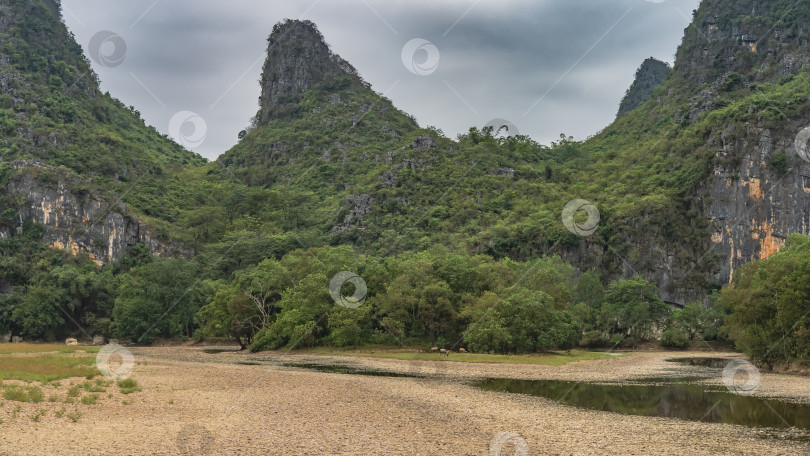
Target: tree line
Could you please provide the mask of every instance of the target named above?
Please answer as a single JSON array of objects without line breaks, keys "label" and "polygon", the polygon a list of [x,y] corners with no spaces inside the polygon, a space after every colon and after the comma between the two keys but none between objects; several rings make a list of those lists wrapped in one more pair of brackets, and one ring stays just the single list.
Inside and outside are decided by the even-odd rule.
[{"label": "tree line", "polygon": [[[458,348],[487,353],[526,353],[576,348],[632,347],[653,339],[670,348],[686,348],[698,340],[729,339],[758,362],[771,366],[786,361],[807,360],[810,339],[806,314],[810,309],[810,237],[793,235],[783,251],[766,260],[748,264],[736,272],[734,282],[710,298],[709,304],[691,303],[680,309],[669,306],[658,297],[656,285],[639,276],[606,283],[595,269],[581,273],[555,255],[524,262],[455,252],[441,246],[388,258],[358,253],[350,246],[297,249],[227,273],[202,260],[152,258],[144,245],[135,245],[119,263],[99,267],[87,258],[43,247],[38,241],[43,228],[29,223],[19,235],[0,241],[0,271],[7,292],[0,294],[0,328],[33,339],[55,339],[71,335],[103,335],[145,344],[159,338],[230,339],[253,351],[325,345],[339,347],[373,344]],[[353,307],[338,304],[329,282],[343,270],[357,274],[365,286]],[[358,295],[350,281],[338,290],[340,296]]]}]

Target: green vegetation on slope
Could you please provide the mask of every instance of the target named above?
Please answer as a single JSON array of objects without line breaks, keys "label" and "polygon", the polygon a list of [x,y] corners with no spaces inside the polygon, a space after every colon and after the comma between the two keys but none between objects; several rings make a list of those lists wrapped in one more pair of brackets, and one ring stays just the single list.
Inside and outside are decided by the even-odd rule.
[{"label": "green vegetation on slope", "polygon": [[735,342],[738,348],[758,362],[770,366],[794,362],[809,363],[810,357],[810,237],[799,235],[791,235],[782,251],[765,260],[749,263],[736,271],[733,283],[722,291],[718,304],[729,314],[724,329]]}]

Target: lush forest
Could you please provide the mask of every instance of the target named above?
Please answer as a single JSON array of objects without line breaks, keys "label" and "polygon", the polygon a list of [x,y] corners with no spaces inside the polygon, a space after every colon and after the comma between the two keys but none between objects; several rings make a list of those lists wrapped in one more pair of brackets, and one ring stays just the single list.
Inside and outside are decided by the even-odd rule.
[{"label": "lush forest", "polygon": [[[783,252],[742,268],[727,287],[713,278],[722,259],[712,253],[704,200],[694,193],[718,166],[738,167],[744,157],[717,153],[718,136],[730,143],[752,124],[778,132],[790,120],[810,116],[809,74],[776,74],[775,65],[758,67],[748,60],[699,84],[683,71],[702,39],[690,31],[671,71],[661,62],[644,72],[621,117],[590,139],[578,142],[565,135],[548,145],[524,136],[508,136],[500,128],[473,128],[452,140],[436,127],[422,127],[352,72],[315,81],[306,92],[262,107],[235,147],[210,164],[146,125],[134,107],[127,107],[98,89],[98,80],[49,1],[12,0],[13,25],[2,29],[5,91],[0,96],[0,190],[25,173],[47,188],[63,188],[85,201],[95,197],[109,202],[110,210],[148,226],[160,241],[183,246],[188,254],[159,259],[142,243],[133,244],[124,256],[101,266],[89,256],[47,247],[42,240],[48,227],[19,218],[27,196],[0,191],[0,241],[0,330],[44,340],[99,335],[145,344],[159,338],[230,339],[251,350],[329,345],[339,347],[372,344],[458,348],[479,352],[517,353],[588,348],[632,347],[652,341],[673,348],[686,348],[707,340],[728,339],[765,366],[808,360],[807,307],[807,237],[792,236]],[[309,47],[323,54],[310,71],[333,75],[336,59],[312,24],[289,21],[276,27],[308,27],[314,43],[268,42],[270,55],[283,57]],[[601,216],[590,237],[568,230],[560,216],[567,202],[580,198],[592,201]],[[781,177],[797,169],[797,159],[780,149],[770,157],[767,167]],[[650,278],[663,254],[673,258],[671,279],[662,290]],[[357,274],[366,287],[351,283],[336,291],[329,286],[342,270]],[[674,306],[659,297],[685,288],[700,299]],[[335,293],[357,298],[357,307],[336,304]],[[268,60],[262,83],[281,80]],[[73,236],[84,235],[84,226],[64,227]],[[784,33],[801,40],[795,26]],[[37,162],[35,170],[18,164]]]},{"label": "lush forest", "polygon": [[[150,342],[156,338],[230,338],[253,350],[326,345],[341,347],[371,344],[463,347],[476,352],[523,353],[556,349],[628,347],[659,338],[660,332],[673,335],[663,343],[677,347],[687,346],[691,340],[718,339],[722,317],[698,302],[674,311],[657,297],[655,285],[638,276],[605,285],[595,269],[581,274],[558,257],[544,257],[528,262],[456,253],[442,247],[385,258],[359,254],[350,246],[297,249],[277,258],[268,258],[226,276],[195,260],[152,258],[141,244],[134,247],[120,264],[100,267],[88,259],[41,247],[36,241],[42,227],[30,224],[22,235],[1,243],[3,276],[16,278],[13,292],[2,295],[2,307],[11,311],[1,315],[0,325],[32,339],[52,339],[88,330],[104,336],[138,342]],[[330,295],[330,280],[341,271],[355,271],[365,285],[357,307],[342,305]],[[336,289],[343,296],[356,295],[352,283]]]}]

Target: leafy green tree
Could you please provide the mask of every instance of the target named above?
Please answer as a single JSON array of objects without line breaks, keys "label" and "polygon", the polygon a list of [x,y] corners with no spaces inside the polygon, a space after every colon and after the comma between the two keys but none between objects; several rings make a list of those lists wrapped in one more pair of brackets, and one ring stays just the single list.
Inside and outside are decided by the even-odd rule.
[{"label": "leafy green tree", "polygon": [[610,334],[625,337],[631,337],[638,340],[649,340],[655,337],[656,328],[661,327],[670,313],[670,308],[657,296],[657,286],[638,275],[630,279],[623,280],[610,284],[605,295],[604,302],[599,315],[599,323],[603,330]]},{"label": "leafy green tree", "polygon": [[329,311],[328,320],[328,326],[330,342],[335,347],[356,346],[370,339],[372,326],[371,307],[366,304],[354,309],[344,307],[336,305]]},{"label": "leafy green tree", "polygon": [[779,363],[807,361],[810,357],[810,282],[810,237],[794,234],[788,238],[783,250],[763,260],[747,264],[735,271],[733,283],[722,290],[717,304],[728,314],[723,330],[735,343],[738,348],[758,362],[770,367]]},{"label": "leafy green tree", "polygon": [[605,296],[605,290],[598,272],[594,269],[590,269],[582,274],[577,281],[573,294],[573,301],[577,303],[584,303],[593,309],[599,309]]},{"label": "leafy green tree", "polygon": [[36,285],[29,288],[22,303],[13,310],[12,317],[15,323],[22,328],[23,335],[30,339],[43,338],[53,341],[65,323],[61,309],[68,303],[62,289],[52,286]]},{"label": "leafy green tree", "polygon": [[139,342],[149,342],[158,337],[191,337],[195,328],[195,315],[203,305],[209,302],[213,292],[214,284],[199,279],[197,267],[194,263],[183,259],[159,259],[133,269],[123,277],[122,284],[113,310],[114,322],[114,332],[118,337]]},{"label": "leafy green tree", "polygon": [[335,304],[330,295],[328,287],[329,281],[324,274],[315,274],[306,275],[294,288],[288,288],[283,294],[280,303],[281,311],[274,323],[258,333],[250,349],[256,351],[279,348],[284,346],[297,347],[306,347],[316,345],[327,333],[327,313]]}]

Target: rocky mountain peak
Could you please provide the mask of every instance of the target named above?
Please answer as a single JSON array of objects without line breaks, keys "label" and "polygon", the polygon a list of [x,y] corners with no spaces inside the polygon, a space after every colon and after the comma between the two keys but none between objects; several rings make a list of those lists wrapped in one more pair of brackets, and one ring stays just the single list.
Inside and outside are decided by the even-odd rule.
[{"label": "rocky mountain peak", "polygon": [[634,82],[627,91],[620,105],[617,117],[621,117],[641,105],[649,99],[654,89],[664,83],[670,70],[669,64],[651,57],[646,59],[636,73]]},{"label": "rocky mountain peak", "polygon": [[357,72],[350,64],[332,52],[314,23],[310,21],[288,20],[274,26],[273,32],[268,39],[267,58],[263,69],[260,109],[257,119],[262,124],[273,118],[283,115],[286,106],[296,104],[304,93],[312,87],[321,83],[335,82],[336,87],[347,84],[361,82]]}]

